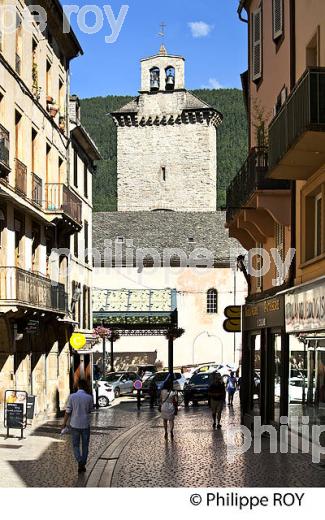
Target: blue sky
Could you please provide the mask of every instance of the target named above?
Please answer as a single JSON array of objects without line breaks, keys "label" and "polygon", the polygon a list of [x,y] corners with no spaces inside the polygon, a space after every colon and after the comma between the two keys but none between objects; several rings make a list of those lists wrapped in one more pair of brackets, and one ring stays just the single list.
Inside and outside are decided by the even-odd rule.
[{"label": "blue sky", "polygon": [[[104,5],[110,5],[116,19],[123,4],[129,7],[117,41],[113,43],[106,43],[104,38],[112,33],[110,26],[105,14],[102,30],[95,34],[85,34],[78,27],[76,14],[72,14],[71,23],[84,51],[84,56],[75,59],[72,63],[71,90],[82,98],[96,96],[136,94],[139,88],[140,77],[139,60],[156,53],[160,45],[159,31],[162,20],[167,24],[165,44],[169,53],[183,55],[186,59],[186,88],[240,87],[240,73],[247,69],[246,44],[246,24],[239,21],[237,13],[238,0],[103,0],[95,4],[102,9]],[[84,0],[78,0],[74,3],[80,7],[96,3]],[[88,14],[85,22],[91,26],[95,21],[95,15]]]}]

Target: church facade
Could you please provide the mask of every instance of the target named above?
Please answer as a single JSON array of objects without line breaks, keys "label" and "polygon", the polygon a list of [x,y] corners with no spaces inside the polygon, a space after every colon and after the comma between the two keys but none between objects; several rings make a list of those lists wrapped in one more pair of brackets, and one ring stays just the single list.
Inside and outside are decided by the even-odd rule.
[{"label": "church facade", "polygon": [[[239,364],[241,347],[240,336],[225,332],[223,328],[224,308],[229,305],[243,304],[246,293],[246,284],[242,275],[236,271],[235,261],[241,250],[236,240],[228,238],[225,226],[225,214],[216,208],[217,192],[217,129],[222,121],[221,113],[185,89],[185,62],[184,57],[169,55],[163,45],[159,54],[141,61],[141,87],[138,97],[111,115],[117,128],[118,212],[94,213],[93,228],[93,245],[95,252],[94,289],[108,289],[114,293],[120,290],[153,290],[171,288],[177,292],[178,325],[186,331],[174,344],[174,365],[179,366],[209,362],[227,362]],[[140,352],[156,353],[156,358],[166,367],[168,355],[166,338],[157,336],[124,336],[114,345],[117,354],[128,353],[128,359],[137,359]]]}]

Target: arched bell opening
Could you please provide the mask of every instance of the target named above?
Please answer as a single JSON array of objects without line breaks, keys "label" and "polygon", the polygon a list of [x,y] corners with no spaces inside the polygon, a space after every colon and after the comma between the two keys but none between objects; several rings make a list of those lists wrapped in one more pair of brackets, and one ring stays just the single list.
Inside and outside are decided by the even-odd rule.
[{"label": "arched bell opening", "polygon": [[166,79],[166,90],[170,91],[174,90],[175,86],[175,68],[171,66],[170,66],[165,69]]},{"label": "arched bell opening", "polygon": [[152,92],[157,91],[159,91],[160,87],[160,71],[158,67],[153,67],[150,71],[150,89]]}]

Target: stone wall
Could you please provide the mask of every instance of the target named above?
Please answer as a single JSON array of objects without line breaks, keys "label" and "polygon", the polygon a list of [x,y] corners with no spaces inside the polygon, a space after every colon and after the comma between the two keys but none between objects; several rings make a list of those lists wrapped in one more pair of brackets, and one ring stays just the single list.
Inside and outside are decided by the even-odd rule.
[{"label": "stone wall", "polygon": [[[182,211],[216,211],[216,128],[205,119],[203,123],[174,124],[143,126],[127,126],[118,128],[118,211],[136,211],[160,209],[166,209]],[[165,181],[162,168],[165,168]]]}]

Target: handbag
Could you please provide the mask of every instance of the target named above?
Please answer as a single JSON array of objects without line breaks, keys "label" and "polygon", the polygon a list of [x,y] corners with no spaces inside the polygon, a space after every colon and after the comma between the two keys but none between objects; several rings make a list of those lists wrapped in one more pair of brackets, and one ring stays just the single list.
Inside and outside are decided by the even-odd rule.
[{"label": "handbag", "polygon": [[166,398],[162,403],[159,403],[158,407],[158,411],[161,412],[162,404],[163,404],[167,401],[169,397],[171,392],[170,391]]}]

